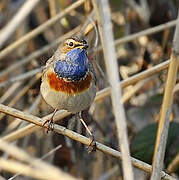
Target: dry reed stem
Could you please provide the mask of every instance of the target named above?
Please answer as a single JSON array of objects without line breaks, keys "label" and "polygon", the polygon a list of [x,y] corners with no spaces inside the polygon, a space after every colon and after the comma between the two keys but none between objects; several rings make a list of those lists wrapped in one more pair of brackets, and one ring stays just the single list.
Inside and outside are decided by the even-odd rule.
[{"label": "dry reed stem", "polygon": [[112,176],[118,173],[119,169],[119,167],[120,166],[116,165],[115,166],[108,170],[106,170],[108,171],[104,173],[96,180],[107,180],[111,178],[111,176]]},{"label": "dry reed stem", "polygon": [[0,99],[0,103],[4,103],[14,92],[14,91],[22,85],[22,82],[17,82],[13,84],[12,84],[1,97]]},{"label": "dry reed stem", "polygon": [[134,94],[138,91],[147,83],[153,78],[151,77],[149,78],[148,78],[144,80],[140,81],[133,86],[128,90],[126,91],[128,92],[124,93],[121,99],[122,104],[123,103],[130,99]]},{"label": "dry reed stem", "polygon": [[170,66],[169,67],[168,74],[165,91],[162,105],[161,114],[158,126],[157,135],[155,145],[154,153],[153,157],[152,170],[151,180],[160,180],[161,178],[161,173],[160,173],[163,167],[163,164],[165,152],[169,126],[169,119],[171,112],[173,97],[173,92],[176,81],[177,71],[178,71],[179,57],[179,12],[178,14],[178,18],[173,41],[173,45],[174,45],[172,50]]},{"label": "dry reed stem", "polygon": [[127,127],[126,122],[125,111],[123,105],[120,100],[122,96],[121,87],[119,83],[120,81],[118,72],[118,68],[115,50],[114,45],[114,40],[112,26],[110,9],[108,0],[104,0],[100,1],[96,0],[93,0],[93,5],[97,18],[99,32],[102,45],[105,62],[109,81],[111,88],[111,95],[112,103],[115,119],[115,121],[117,128],[118,143],[121,151],[122,157],[122,165],[124,180],[133,180],[133,174],[130,156],[128,139],[127,134]]},{"label": "dry reed stem", "polygon": [[[51,49],[54,48],[60,44],[61,42],[77,33],[83,29],[88,25],[89,21],[90,20],[87,20],[82,27],[80,25],[75,28],[62,36],[61,36],[58,38],[52,43],[48,45],[47,45],[40,49],[32,53],[24,58],[20,59],[22,60],[17,60],[17,63],[15,63],[1,72],[0,73],[0,78],[6,75],[7,75],[17,68],[19,68],[19,67],[24,65],[28,63],[33,59],[37,58],[43,54],[47,52]],[[92,13],[88,16],[91,17],[93,13]]]},{"label": "dry reed stem", "polygon": [[[29,175],[33,176],[33,170],[41,172],[40,180],[41,179],[47,179],[51,174],[51,179],[62,179],[62,177],[67,178],[76,179],[74,178],[70,178],[72,177],[64,173],[54,166],[48,164],[38,159],[31,156],[21,149],[16,146],[15,146],[4,141],[0,140],[0,149],[16,159],[16,160],[21,161],[28,164],[27,168],[32,168],[32,172]],[[6,159],[1,158],[0,162],[1,162],[1,160],[4,164],[8,165],[8,162],[8,160]],[[18,170],[17,172],[20,172],[24,174],[24,168],[22,167],[21,171]],[[18,162],[12,161],[9,162],[12,163],[17,163],[18,166]],[[10,167],[10,169],[16,169],[14,166],[14,168]],[[2,168],[2,164],[0,163],[0,167]],[[8,167],[3,166],[3,167],[8,168]],[[26,164],[22,164],[22,166],[24,165]],[[3,161],[7,161],[7,162],[5,162]],[[46,176],[47,174],[47,177]]]},{"label": "dry reed stem", "polygon": [[56,0],[48,0],[50,12],[50,16],[52,17],[56,15]]},{"label": "dry reed stem", "polygon": [[[36,131],[38,129],[42,129],[43,125],[46,119],[47,119],[52,116],[50,115],[45,118],[41,119],[35,116],[31,115],[28,114],[13,108],[0,104],[0,112],[2,112],[12,116],[15,117],[19,118],[28,122],[33,123],[31,127],[36,127]],[[90,138],[85,137],[75,132],[70,130],[65,127],[55,124],[54,125],[54,131],[58,133],[68,137],[81,143],[87,145],[91,142]],[[97,142],[97,149],[102,152],[106,154],[110,155],[119,159],[121,159],[121,153],[109,147]],[[152,171],[152,167],[148,164],[136,159],[131,157],[132,164],[136,167],[140,169],[149,173]],[[169,175],[163,171],[162,170],[162,175],[163,179],[170,180],[177,180],[177,179]],[[59,119],[67,113],[66,111],[62,111],[61,113],[57,113],[57,115],[56,116],[61,116]],[[10,139],[5,138],[1,138],[1,140],[5,140],[7,141],[12,140],[12,138]],[[55,117],[55,121],[56,120],[58,119]]]},{"label": "dry reed stem", "polygon": [[[19,173],[40,179],[65,179],[74,180],[77,178],[74,178],[58,169],[54,166],[48,164],[27,154],[26,152],[19,148],[15,146],[4,141],[0,140],[0,149],[13,157],[19,161],[12,160],[8,160],[4,158],[0,158],[0,168],[14,173]],[[24,162],[22,163],[18,162],[20,161]]]},{"label": "dry reed stem", "polygon": [[[28,135],[36,131],[41,130],[41,128],[37,126],[34,125],[34,124],[30,124],[26,126],[11,133],[10,133],[7,135],[3,137],[2,136],[2,140],[5,140],[11,142]],[[57,122],[55,121],[60,120],[71,114],[72,113],[70,113],[66,111],[58,111],[55,116],[54,118],[54,122]],[[42,118],[43,121],[47,121],[45,120],[50,119],[53,113],[50,114]],[[20,119],[22,118],[17,117]]]},{"label": "dry reed stem", "polygon": [[43,68],[43,66],[39,67],[41,68],[37,68],[32,70],[25,73],[23,73],[15,77],[13,77],[7,80],[2,82],[1,84],[0,82],[0,88],[8,86],[12,83],[14,83],[18,81],[26,80],[26,79],[30,78],[38,73],[42,72]]},{"label": "dry reed stem", "polygon": [[[173,20],[173,21],[168,22],[154,27],[146,29],[146,30],[141,31],[137,33],[132,34],[125,37],[120,38],[116,40],[115,41],[115,45],[120,45],[118,44],[126,43],[130,41],[134,40],[140,37],[141,36],[150,35],[161,31],[165,29],[167,29],[176,25],[177,24],[177,20]],[[94,51],[94,52],[98,52],[98,51],[102,50],[102,46],[97,47]]]},{"label": "dry reed stem", "polygon": [[[56,152],[56,151],[62,147],[62,145],[58,145],[58,146],[54,148],[45,154],[39,159],[37,159],[37,162],[45,159]],[[19,173],[16,173],[15,175],[8,179],[8,180],[12,180],[20,175],[21,175],[20,171]]]},{"label": "dry reed stem", "polygon": [[[137,74],[126,79],[120,82],[121,83],[121,87],[124,88],[130,85],[134,84],[139,81],[149,77],[150,76],[151,76],[160,72],[165,69],[169,66],[169,62],[171,61],[168,60],[152,68]],[[110,87],[106,87],[108,88],[105,88],[97,93],[95,100],[96,101],[100,100],[100,99],[104,98],[109,95],[110,95],[110,89],[111,91]]]},{"label": "dry reed stem", "polygon": [[[166,61],[155,66],[150,69],[149,69],[138,74],[128,78],[128,79],[125,80],[121,82],[121,86],[124,87],[128,86],[129,85],[133,84],[140,80],[144,79],[154,74],[158,73],[163,70],[167,68],[170,62],[168,59],[167,61]],[[103,98],[109,95],[110,93],[110,88],[109,87],[102,90],[100,90],[102,91],[97,93],[100,95],[96,96],[96,100]],[[15,68],[17,68],[16,66]]]},{"label": "dry reed stem", "polygon": [[163,35],[162,44],[161,46],[162,48],[163,53],[165,49],[168,41],[169,41],[170,33],[171,33],[171,29],[169,28],[168,28],[164,30]]},{"label": "dry reed stem", "polygon": [[[41,75],[41,73],[37,73],[39,74],[36,74],[36,76],[30,80],[28,84],[24,86],[21,90],[8,104],[8,106],[13,107],[19,100],[29,89],[31,87],[40,79]],[[2,114],[0,116],[0,120],[6,115]]]},{"label": "dry reed stem", "polygon": [[[19,127],[18,128],[18,129],[23,127],[26,126],[27,122],[24,122],[23,124],[21,120],[22,119],[15,118],[17,119],[15,119],[8,125],[6,129],[2,134],[3,135],[7,134],[15,128],[21,123],[22,123]],[[25,111],[23,112],[28,112],[29,114],[33,114],[34,116],[34,111],[37,109],[41,99],[41,95],[39,94],[36,98],[34,102],[30,107],[28,110],[29,111]]]},{"label": "dry reed stem", "polygon": [[[150,69],[133,76],[123,81],[121,81],[121,87],[124,88],[128,86],[129,85],[135,84],[135,83],[148,77],[154,74],[158,73],[163,70],[167,68],[169,64],[169,60],[165,62],[158,65]],[[15,131],[9,134],[2,138],[9,141],[13,141],[23,137],[32,133],[37,130],[39,130],[39,127],[35,126],[31,124],[25,127]],[[108,87],[98,92],[95,98],[95,102],[106,97],[106,96],[110,95],[110,88]],[[65,111],[59,111],[55,117],[55,120],[63,119],[65,117],[70,114]],[[52,114],[49,115],[43,118],[44,119],[48,119],[50,118]]]},{"label": "dry reed stem", "polygon": [[[0,52],[0,60],[4,57],[9,53],[11,52],[22,44],[34,37],[38,34],[42,32],[47,28],[52,25],[59,19],[66,15],[72,9],[74,9],[79,6],[83,3],[84,0],[81,0],[82,2],[78,2],[80,3],[76,5],[74,2],[69,8],[71,9],[66,8],[66,10],[65,10],[49,20],[45,23],[43,24],[26,35],[17,41],[10,45],[6,48]],[[121,43],[128,42],[137,38],[141,36],[146,35],[153,34],[176,25],[177,20],[173,20],[173,21],[168,22],[152,28],[148,28],[147,30],[142,31],[138,33],[133,34],[123,38],[121,38],[115,41],[115,43],[116,45]],[[101,45],[100,47],[96,48],[95,51],[103,50],[102,49]],[[44,30],[43,27],[41,28],[42,25],[44,26]],[[59,15],[61,17],[56,17]],[[72,6],[73,4],[73,7],[70,7]],[[30,37],[27,36],[31,35],[30,36]],[[78,3],[77,1],[76,3]],[[24,38],[25,36],[25,40]]]},{"label": "dry reed stem", "polygon": [[32,1],[26,1],[22,6],[11,20],[0,32],[0,48],[2,47],[5,42],[6,42],[19,26],[24,20],[31,12],[34,8],[40,1],[41,0],[34,0]]},{"label": "dry reed stem", "polygon": [[175,171],[179,165],[179,152],[177,155],[172,161],[169,165],[167,169],[167,172],[171,173]]},{"label": "dry reed stem", "polygon": [[[48,179],[52,178],[50,175],[49,171],[47,171],[45,172],[35,168],[31,167],[30,166],[19,162],[14,160],[8,160],[4,158],[0,158],[0,168],[5,171],[11,172],[12,173],[16,173],[21,172],[21,174],[28,176],[32,178],[39,179]],[[61,177],[52,177],[59,180],[57,179]]]},{"label": "dry reed stem", "polygon": [[28,41],[36,36],[41,33],[52,25],[56,23],[58,20],[66,15],[74,9],[78,7],[83,4],[85,0],[79,0],[77,1],[59,13],[55,16],[50,19],[43,24],[39,26],[35,29],[28,33],[24,36],[13,43],[4,49],[0,52],[0,60],[15,49],[16,48],[23,44],[24,43]]},{"label": "dry reed stem", "polygon": [[[61,37],[49,45],[45,46],[39,50],[36,51],[21,60],[17,60],[19,61],[6,69],[4,71],[0,72],[0,78],[8,74],[20,66],[24,65],[29,62],[33,59],[38,57],[49,50],[50,49],[55,47],[63,40],[69,37],[78,32],[79,32],[80,27],[78,26],[76,30],[76,28],[69,32],[64,35],[66,36]],[[152,33],[156,33],[170,27],[172,27],[176,25],[177,20],[174,20],[167,23],[165,23],[161,25],[151,28],[148,29],[131,35],[129,35],[125,37],[115,40],[115,45],[128,42],[140,37],[140,36],[154,34]],[[100,46],[92,50],[95,52],[102,50],[102,47]],[[63,38],[62,39],[62,40],[59,39]]]},{"label": "dry reed stem", "polygon": [[17,60],[17,63],[15,63],[7,68],[1,72],[0,73],[0,78],[10,73],[21,66],[25,65],[26,64],[31,61],[31,60],[36,58],[40,56],[51,49],[52,48],[56,47],[58,44],[65,40],[65,39],[70,37],[76,33],[80,30],[80,26],[79,26],[75,28],[71,31],[70,31],[62,36],[61,36],[54,41],[54,42],[50,44],[45,46],[39,50],[38,50],[23,58],[21,60]]},{"label": "dry reed stem", "polygon": [[[31,61],[31,59],[37,58],[38,57],[46,52],[52,48],[56,47],[61,41],[73,35],[78,32],[79,32],[80,28],[79,25],[78,27],[67,33],[63,36],[58,39],[49,45],[45,46],[39,50],[36,51],[26,57],[21,60],[18,60],[18,62],[12,65],[6,69],[4,71],[0,72],[0,78],[8,74],[14,70],[15,69]],[[153,34],[163,30],[166,28],[172,27],[175,25],[176,25],[177,20],[174,20],[169,22],[158,26],[151,28],[148,29],[131,35],[129,35],[125,37],[115,40],[115,45],[121,44],[122,43],[126,43],[140,37],[140,36]],[[92,50],[95,52],[102,50],[102,47],[100,46]]]},{"label": "dry reed stem", "polygon": [[[53,154],[59,149],[63,146],[62,145],[58,145],[58,146],[54,148],[45,154],[39,159],[37,159],[37,162],[45,159]],[[22,174],[20,173],[16,173],[15,175],[8,179],[8,180],[12,180]]]}]

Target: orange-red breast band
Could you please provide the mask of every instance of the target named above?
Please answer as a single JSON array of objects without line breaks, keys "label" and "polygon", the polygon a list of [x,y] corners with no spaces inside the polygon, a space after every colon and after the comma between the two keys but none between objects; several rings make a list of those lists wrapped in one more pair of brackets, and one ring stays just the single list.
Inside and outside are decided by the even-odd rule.
[{"label": "orange-red breast band", "polygon": [[58,78],[56,74],[52,71],[48,72],[47,73],[47,79],[50,86],[50,88],[51,88],[56,91],[63,92],[69,94],[77,94],[82,92],[89,88],[92,80],[92,76],[90,72],[88,74],[84,80],[81,80],[77,82],[74,82],[66,81],[62,78]]}]

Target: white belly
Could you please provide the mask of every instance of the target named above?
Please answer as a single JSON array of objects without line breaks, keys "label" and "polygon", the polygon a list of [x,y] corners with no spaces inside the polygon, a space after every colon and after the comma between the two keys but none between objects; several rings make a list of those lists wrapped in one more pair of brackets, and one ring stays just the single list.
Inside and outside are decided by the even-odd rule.
[{"label": "white belly", "polygon": [[50,89],[49,85],[46,81],[42,81],[40,89],[41,91],[42,96],[47,103],[55,109],[56,108],[63,110],[66,110],[75,114],[76,113],[81,111],[84,110],[90,106],[94,99],[96,94],[96,87],[93,81],[88,89],[78,94],[73,94],[75,95],[69,94],[67,94],[62,92],[58,92],[54,90]]}]

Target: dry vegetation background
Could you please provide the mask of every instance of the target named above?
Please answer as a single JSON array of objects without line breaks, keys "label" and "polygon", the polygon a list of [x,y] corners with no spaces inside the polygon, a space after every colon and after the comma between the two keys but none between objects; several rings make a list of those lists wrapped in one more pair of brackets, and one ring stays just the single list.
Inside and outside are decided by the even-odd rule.
[{"label": "dry vegetation background", "polygon": [[[100,20],[96,14],[94,6],[96,1],[84,0],[4,0],[0,0],[0,99],[0,125],[0,180],[7,179],[46,179],[53,180],[57,179],[114,180],[124,179],[121,161],[121,155],[118,151],[118,136],[110,95],[109,83],[106,71],[104,56],[100,40],[101,36],[96,34]],[[134,180],[144,180],[150,178],[152,160],[155,144],[158,122],[162,114],[161,106],[167,78],[167,70],[172,49],[177,15],[179,4],[177,0],[110,0],[111,20],[112,21],[119,75],[121,80],[122,94],[121,102],[123,102],[126,116],[127,131],[134,170]],[[53,109],[47,105],[41,97],[39,90],[40,84],[41,71],[46,62],[52,55],[59,43],[75,34],[85,37],[90,46],[88,55],[96,70],[98,93],[94,103],[89,110],[84,112],[85,119],[97,141],[97,151],[89,154],[87,147],[89,140],[83,136],[88,137],[88,133],[77,118],[64,110],[56,114],[54,132],[46,133],[45,129],[41,128],[43,121],[49,117]],[[170,115],[168,119],[171,123],[169,129],[162,175],[163,179],[177,179],[179,175],[179,100],[178,92],[179,88],[179,80],[176,76],[176,84],[173,90],[173,103]],[[27,2],[31,2],[25,8],[21,9]]]}]

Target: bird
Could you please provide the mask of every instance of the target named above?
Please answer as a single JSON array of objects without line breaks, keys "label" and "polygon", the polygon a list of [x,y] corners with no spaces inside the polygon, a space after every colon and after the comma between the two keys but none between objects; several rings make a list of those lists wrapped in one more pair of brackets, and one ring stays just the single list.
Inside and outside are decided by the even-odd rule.
[{"label": "bird", "polygon": [[41,94],[43,98],[51,107],[55,109],[51,118],[45,121],[43,125],[49,124],[48,129],[49,131],[53,124],[53,120],[55,113],[59,110],[66,110],[70,113],[75,114],[79,113],[81,122],[85,127],[89,133],[93,141],[94,141],[94,137],[85,123],[81,117],[81,112],[86,109],[90,107],[96,95],[96,78],[94,69],[92,64],[89,60],[87,53],[88,45],[87,41],[83,38],[80,38],[76,36],[67,39],[61,43],[51,58],[47,61],[45,66],[43,72],[40,89]]}]

